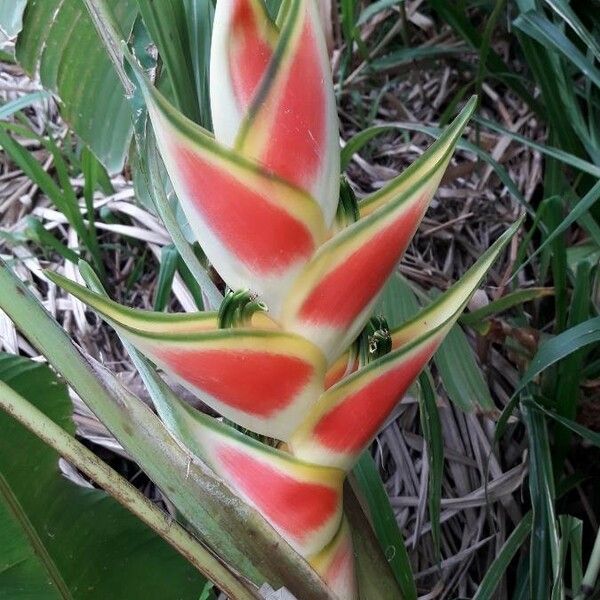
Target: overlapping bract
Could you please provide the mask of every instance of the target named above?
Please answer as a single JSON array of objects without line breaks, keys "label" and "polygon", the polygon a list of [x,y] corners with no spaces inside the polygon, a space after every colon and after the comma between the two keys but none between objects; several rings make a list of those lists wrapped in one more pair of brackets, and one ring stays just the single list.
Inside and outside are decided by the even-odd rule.
[{"label": "overlapping bract", "polygon": [[125,308],[59,276],[50,275],[60,285],[93,307],[123,336],[215,410],[243,428],[282,442],[277,450],[189,407],[168,392],[156,408],[174,436],[215,470],[285,538],[315,568],[342,600],[356,597],[351,537],[342,512],[342,486],[344,477],[442,341],[517,226],[513,226],[474,265],[462,280],[409,322],[389,334],[392,351],[365,364],[346,350],[367,323],[377,297],[413,236],[451,158],[455,146],[475,106],[474,98],[425,154],[404,173],[358,205],[358,220],[341,229],[333,221],[339,198],[338,126],[329,63],[315,0],[284,0],[278,22],[271,22],[262,0],[217,0],[211,60],[211,98],[215,136],[181,115],[133,64],[139,84],[145,96],[160,151],[184,211],[206,255],[231,289],[250,289],[268,306],[269,314],[259,313],[228,328],[216,312],[190,315],[148,313]]}]

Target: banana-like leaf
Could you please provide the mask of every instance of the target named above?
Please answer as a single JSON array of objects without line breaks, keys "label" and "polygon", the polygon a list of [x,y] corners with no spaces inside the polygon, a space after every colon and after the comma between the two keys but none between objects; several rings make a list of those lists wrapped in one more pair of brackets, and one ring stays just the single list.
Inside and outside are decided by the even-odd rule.
[{"label": "banana-like leaf", "polygon": [[315,0],[291,0],[286,9],[277,46],[238,135],[235,148],[244,155],[255,159],[268,170],[310,192],[321,206],[327,226],[331,225],[337,208],[339,192],[339,127],[329,57],[318,10]]},{"label": "banana-like leaf", "polygon": [[59,600],[81,598],[96,600],[113,597],[117,591],[122,598],[143,597],[175,597],[184,600],[196,600],[204,581],[188,562],[176,554],[157,536],[105,492],[76,485],[61,475],[58,465],[59,454],[12,418],[24,404],[32,408],[28,416],[40,409],[33,421],[56,442],[52,425],[67,437],[76,433],[71,416],[73,409],[66,386],[47,366],[21,357],[0,353],[0,401],[3,407],[13,406],[8,413],[0,412],[0,597],[4,600],[32,599]]},{"label": "banana-like leaf", "polygon": [[345,600],[354,600],[358,594],[358,590],[355,569],[354,551],[351,531],[346,518],[343,518],[340,528],[334,538],[327,547],[308,561],[321,576],[338,598]]},{"label": "banana-like leaf", "polygon": [[219,0],[216,6],[211,51],[210,86],[211,110],[216,140],[227,146],[233,146],[241,123],[253,99],[273,54],[279,34],[277,29],[270,19],[262,0]]},{"label": "banana-like leaf", "polygon": [[[313,344],[297,335],[275,330],[243,328],[237,329],[216,329],[215,313],[201,313],[190,315],[169,315],[125,308],[55,273],[48,272],[48,277],[61,287],[88,304],[139,350],[219,413],[249,430],[285,441],[298,426],[322,389],[326,365],[323,355]],[[266,318],[254,316],[262,321]]]},{"label": "banana-like leaf", "polygon": [[139,84],[142,88],[156,136],[159,149],[174,187],[191,227],[210,261],[232,289],[250,289],[261,297],[276,314],[285,290],[324,239],[326,232],[320,207],[309,194],[219,144],[210,134],[177,111],[162,94],[150,85],[135,63],[131,60]]},{"label": "banana-like leaf", "polygon": [[457,142],[475,107],[476,101],[473,97],[440,139],[404,173],[382,190],[367,200],[361,210],[361,219],[324,244],[298,277],[285,299],[282,321],[285,328],[298,333],[311,340],[323,350],[329,361],[335,360],[365,325],[378,295],[412,238],[437,188]]},{"label": "banana-like leaf", "polygon": [[201,458],[239,494],[246,502],[255,507],[288,542],[301,555],[308,557],[322,550],[333,538],[340,525],[342,514],[342,490],[344,474],[341,470],[306,463],[289,454],[266,445],[190,407],[168,392],[162,395],[157,408],[169,430],[190,452]]},{"label": "banana-like leaf", "polygon": [[290,447],[295,455],[307,461],[313,461],[347,470],[351,469],[361,452],[370,442],[395,406],[434,353],[462,312],[488,270],[519,226],[520,221],[509,228],[482,256],[460,281],[410,321],[392,333],[393,351],[365,366],[326,391],[299,430],[292,437]]},{"label": "banana-like leaf", "polygon": [[[109,172],[121,172],[131,142],[132,122],[132,113],[108,53],[101,41],[83,0],[28,0],[23,17],[23,28],[18,37],[16,47],[16,60],[32,79],[38,80],[45,89],[57,94],[60,99],[61,116],[90,148]],[[118,26],[118,34],[125,39],[129,38],[137,13],[136,0],[108,0],[102,3],[106,11]],[[0,2],[3,9],[19,3],[12,0]]]}]

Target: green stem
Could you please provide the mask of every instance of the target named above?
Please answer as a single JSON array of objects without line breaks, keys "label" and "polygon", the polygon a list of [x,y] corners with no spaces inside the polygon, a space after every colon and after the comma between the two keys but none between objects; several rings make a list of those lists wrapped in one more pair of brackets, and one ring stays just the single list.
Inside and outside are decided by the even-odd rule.
[{"label": "green stem", "polygon": [[592,596],[600,571],[600,529],[597,534],[591,556],[587,566],[580,590],[575,597],[575,600],[584,600]]},{"label": "green stem", "polygon": [[252,592],[239,580],[206,548],[180,525],[159,509],[119,474],[30,403],[11,389],[7,384],[0,382],[0,407],[94,481],[121,504],[157,533],[209,579],[216,582],[229,596],[242,600],[254,600],[260,596]]}]

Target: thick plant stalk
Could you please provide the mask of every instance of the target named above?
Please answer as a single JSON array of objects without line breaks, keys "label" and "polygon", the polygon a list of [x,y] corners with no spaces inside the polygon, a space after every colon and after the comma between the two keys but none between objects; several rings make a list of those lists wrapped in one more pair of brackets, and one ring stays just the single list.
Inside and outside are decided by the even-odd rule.
[{"label": "thick plant stalk", "polygon": [[257,588],[235,575],[216,557],[197,540],[169,516],[161,511],[126,480],[89,450],[52,421],[38,409],[4,383],[0,381],[0,407],[94,481],[105,491],[163,538],[209,579],[217,583],[224,592],[239,600],[255,600],[260,598]]}]

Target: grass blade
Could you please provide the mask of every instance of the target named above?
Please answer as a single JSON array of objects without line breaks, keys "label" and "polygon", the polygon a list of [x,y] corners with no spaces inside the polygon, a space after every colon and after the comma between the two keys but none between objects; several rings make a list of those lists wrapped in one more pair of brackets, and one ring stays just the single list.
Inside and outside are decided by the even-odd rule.
[{"label": "grass blade", "polygon": [[531,532],[533,518],[533,514],[529,512],[523,518],[508,538],[497,556],[487,571],[476,592],[471,600],[493,600],[495,596],[495,592],[513,558],[524,543]]},{"label": "grass blade", "polygon": [[575,12],[565,0],[545,0],[548,5],[563,19],[580,38],[588,48],[592,50],[596,59],[600,59],[600,44],[596,38],[587,30]]},{"label": "grass blade", "polygon": [[353,476],[359,488],[361,494],[366,501],[374,530],[401,590],[403,600],[416,600],[417,596],[416,586],[412,574],[412,569],[402,534],[399,529],[394,512],[374,461],[369,452],[365,451],[357,463],[353,471]]},{"label": "grass blade", "polygon": [[43,100],[50,97],[49,93],[45,91],[39,91],[27,94],[5,104],[0,107],[0,119],[7,119],[17,112],[36,102]]},{"label": "grass blade", "polygon": [[155,290],[153,307],[154,311],[161,312],[165,309],[168,303],[171,292],[172,285],[176,270],[178,265],[179,255],[174,245],[172,245],[162,247],[161,254],[160,265],[157,282]]},{"label": "grass blade", "polygon": [[431,382],[430,375],[426,370],[419,378],[420,385],[422,393],[420,399],[420,408],[421,424],[430,462],[430,470],[428,490],[428,499],[431,528],[435,559],[439,562],[441,558],[441,497],[444,462],[444,455],[443,440],[440,417],[436,402],[434,388]]},{"label": "grass blade", "polygon": [[553,288],[527,288],[529,289],[517,290],[489,303],[489,304],[469,313],[466,313],[459,319],[462,324],[478,329],[483,321],[488,318],[499,314],[517,306],[552,295],[554,292]]},{"label": "grass blade", "polygon": [[[531,598],[545,598],[549,596],[554,581],[561,585],[557,578],[559,574],[559,543],[560,539],[554,506],[555,494],[552,470],[550,445],[546,425],[540,414],[529,410],[526,404],[522,404],[522,415],[527,428],[530,447],[530,464],[529,485],[532,505],[533,517],[530,551],[530,590]],[[556,598],[553,591],[552,598]]]},{"label": "grass blade", "polygon": [[552,48],[564,56],[574,65],[596,86],[600,88],[600,72],[588,59],[585,55],[581,53],[559,28],[540,13],[531,11],[524,13],[518,16],[513,23],[516,27],[535,40],[546,48]]},{"label": "grass blade", "polygon": [[555,412],[548,409],[534,400],[531,399],[524,402],[530,405],[547,416],[551,418],[564,427],[567,428],[592,444],[600,448],[600,433],[591,430],[581,425],[575,421],[566,418],[559,415]]}]

